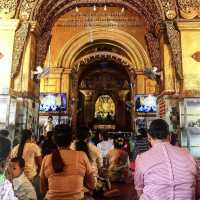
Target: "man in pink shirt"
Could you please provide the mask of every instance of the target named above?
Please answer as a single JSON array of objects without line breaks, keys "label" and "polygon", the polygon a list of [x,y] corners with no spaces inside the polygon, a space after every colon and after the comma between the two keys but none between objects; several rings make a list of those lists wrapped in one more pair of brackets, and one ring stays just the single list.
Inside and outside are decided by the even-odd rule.
[{"label": "man in pink shirt", "polygon": [[169,143],[169,126],[164,120],[160,119],[156,119],[151,123],[150,128],[148,135],[152,148],[149,150],[137,156],[136,160],[135,179],[135,188],[137,191],[140,200],[196,200],[199,198],[200,188],[200,173],[198,165],[194,159],[187,150],[174,146]]}]

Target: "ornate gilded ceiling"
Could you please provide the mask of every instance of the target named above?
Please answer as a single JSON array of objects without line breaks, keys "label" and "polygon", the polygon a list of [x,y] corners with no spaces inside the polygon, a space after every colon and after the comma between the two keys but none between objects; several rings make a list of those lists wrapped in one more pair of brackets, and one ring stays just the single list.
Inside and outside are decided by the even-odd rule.
[{"label": "ornate gilded ceiling", "polygon": [[167,19],[171,20],[177,17],[181,17],[187,19],[192,19],[200,16],[200,0],[0,0],[0,17],[9,18],[19,18],[27,20],[35,20],[39,22],[42,27],[42,30],[46,30],[50,28],[57,18],[58,18],[66,12],[78,6],[91,6],[95,4],[97,6],[104,6],[102,5],[113,6],[124,7],[130,10],[134,10],[135,11],[145,18],[150,28],[151,27],[163,20]]},{"label": "ornate gilded ceiling", "polygon": [[156,0],[134,0],[130,1],[124,0],[78,0],[80,1],[72,0],[70,1],[62,0],[57,1],[53,0],[44,0],[41,2],[42,3],[37,5],[33,13],[32,18],[34,20],[38,20],[43,30],[48,28],[51,27],[53,22],[66,12],[76,7],[76,6],[80,7],[81,6],[91,6],[95,5],[100,6],[105,4],[109,6],[113,6],[124,7],[130,10],[134,10],[142,16],[144,16],[146,20],[150,26],[156,22],[161,21],[159,20],[164,19],[164,13],[163,15],[161,4],[157,3],[159,2],[153,2]]}]

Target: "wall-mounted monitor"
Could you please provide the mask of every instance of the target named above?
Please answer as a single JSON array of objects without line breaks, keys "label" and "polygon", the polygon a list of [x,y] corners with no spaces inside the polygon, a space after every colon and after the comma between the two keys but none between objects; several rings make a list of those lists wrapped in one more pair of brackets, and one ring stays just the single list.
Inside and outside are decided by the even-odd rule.
[{"label": "wall-mounted monitor", "polygon": [[60,112],[66,112],[67,108],[67,98],[65,93],[41,93],[40,96],[40,106],[39,111],[44,113],[47,112],[51,112],[55,113]]},{"label": "wall-mounted monitor", "polygon": [[157,111],[157,107],[156,100],[157,100],[156,96],[150,95],[136,95],[135,107],[135,111],[141,113],[155,113]]}]

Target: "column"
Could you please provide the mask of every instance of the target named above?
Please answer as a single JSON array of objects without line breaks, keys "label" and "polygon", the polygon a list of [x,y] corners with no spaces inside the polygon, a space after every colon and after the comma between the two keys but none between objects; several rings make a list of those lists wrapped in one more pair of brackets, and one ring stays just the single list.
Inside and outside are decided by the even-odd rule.
[{"label": "column", "polygon": [[14,126],[14,122],[15,108],[16,104],[13,98],[12,100],[9,94],[11,78],[12,66],[13,51],[15,35],[15,32],[19,24],[19,20],[14,20],[9,19],[11,20],[0,20],[0,50],[0,103],[1,107],[0,118],[0,128],[4,128],[9,126],[9,120]]}]

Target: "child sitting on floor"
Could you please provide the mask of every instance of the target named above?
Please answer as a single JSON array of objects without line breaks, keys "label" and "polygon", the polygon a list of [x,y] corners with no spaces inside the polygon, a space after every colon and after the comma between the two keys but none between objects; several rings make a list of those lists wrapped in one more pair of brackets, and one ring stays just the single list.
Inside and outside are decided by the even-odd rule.
[{"label": "child sitting on floor", "polygon": [[13,179],[12,179],[14,190],[16,197],[20,200],[37,200],[36,193],[33,186],[26,176],[25,177],[24,171],[25,163],[24,159],[20,157],[15,157],[17,158],[12,158],[10,162],[10,174]]}]

